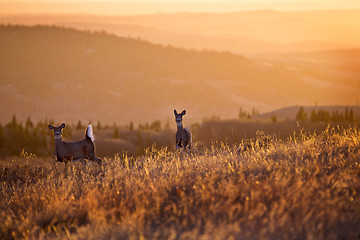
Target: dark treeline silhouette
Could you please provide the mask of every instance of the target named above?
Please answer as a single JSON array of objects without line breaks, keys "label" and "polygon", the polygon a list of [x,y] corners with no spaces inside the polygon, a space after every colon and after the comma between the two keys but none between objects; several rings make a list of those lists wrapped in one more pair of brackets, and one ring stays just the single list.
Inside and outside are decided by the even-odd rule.
[{"label": "dark treeline silhouette", "polygon": [[[352,109],[346,108],[343,112],[335,110],[331,112],[320,110],[311,110],[310,117],[301,106],[294,120],[289,120],[274,121],[273,119],[263,120],[254,120],[245,116],[250,115],[243,110],[240,111],[246,119],[230,120],[220,120],[219,116],[214,116],[208,119],[204,119],[201,123],[193,123],[190,127],[193,137],[194,147],[200,148],[204,146],[208,147],[215,143],[240,144],[249,139],[256,138],[259,131],[263,132],[266,135],[276,135],[277,137],[284,138],[300,132],[319,132],[325,129],[330,124],[334,126],[346,127],[351,126],[356,128],[358,127],[356,115]],[[143,123],[135,127],[133,121],[124,126],[119,126],[114,123],[111,127],[107,124],[103,125],[99,122],[93,124],[95,135],[95,148],[98,156],[103,157],[111,157],[115,154],[124,154],[132,156],[137,156],[145,154],[148,149],[157,149],[165,147],[169,150],[175,150],[175,129],[170,129],[170,123],[166,122],[163,126],[162,121],[156,120],[149,123]],[[48,128],[48,124],[55,124],[52,120],[46,120],[35,123],[29,118],[24,122],[19,122],[14,114],[11,121],[4,125],[0,125],[0,157],[4,158],[8,156],[18,156],[25,152],[46,157],[52,156],[54,152],[54,138]],[[80,121],[73,124],[67,124],[63,131],[63,141],[76,141],[82,139],[87,125]]]},{"label": "dark treeline silhouette", "polygon": [[260,114],[259,110],[255,108],[252,108],[251,114],[250,112],[248,112],[241,107],[240,108],[239,113],[238,115],[239,119],[247,118],[250,119],[255,116]]},{"label": "dark treeline silhouette", "polygon": [[[172,150],[175,140],[174,132],[170,130],[168,121],[163,128],[159,120],[156,120],[151,123],[140,124],[136,130],[132,121],[128,126],[121,127],[115,124],[111,126],[107,125],[102,126],[100,122],[94,123],[95,138],[96,136],[95,147],[97,151],[102,157],[107,156],[112,156],[115,154],[141,155],[145,153],[147,148],[157,148],[166,147]],[[0,124],[0,158],[4,158],[10,156],[18,156],[25,153],[30,153],[36,156],[48,157],[53,155],[54,151],[54,138],[48,128],[48,124],[54,125],[54,120],[49,120],[39,121],[35,123],[28,117],[25,123],[20,122],[15,115],[9,123],[4,125]],[[83,138],[87,124],[85,124],[79,120],[76,124],[66,124],[62,136],[64,141],[76,141]]]},{"label": "dark treeline silhouette", "polygon": [[346,107],[344,111],[334,110],[330,112],[325,110],[320,109],[317,111],[313,108],[311,112],[309,117],[302,106],[300,108],[296,116],[295,120],[302,122],[309,120],[312,122],[346,122],[353,123],[357,122],[357,117],[353,110]]},{"label": "dark treeline silhouette", "polygon": [[0,156],[3,157],[13,155],[19,155],[23,151],[32,153],[38,155],[43,155],[48,153],[48,147],[49,143],[48,139],[47,126],[47,122],[40,121],[34,124],[29,117],[24,125],[17,120],[16,116],[13,116],[10,122],[4,126],[0,124]]},{"label": "dark treeline silhouette", "polygon": [[201,124],[193,124],[193,131],[197,145],[198,146],[209,146],[213,144],[217,144],[226,143],[231,145],[234,144],[239,144],[246,140],[259,137],[255,134],[260,131],[267,135],[276,135],[277,137],[284,138],[301,132],[305,132],[309,133],[314,132],[320,132],[326,129],[329,125],[336,127],[346,128],[350,126],[358,129],[358,120],[357,113],[349,107],[345,107],[342,111],[337,109],[329,111],[321,109],[313,109],[307,113],[305,107],[300,107],[294,119],[287,119],[279,121],[278,120],[276,115],[269,115],[269,119],[251,120],[257,111],[252,110],[252,115],[241,108],[240,107],[239,120],[233,120],[221,121],[216,119],[212,119],[205,121]]}]

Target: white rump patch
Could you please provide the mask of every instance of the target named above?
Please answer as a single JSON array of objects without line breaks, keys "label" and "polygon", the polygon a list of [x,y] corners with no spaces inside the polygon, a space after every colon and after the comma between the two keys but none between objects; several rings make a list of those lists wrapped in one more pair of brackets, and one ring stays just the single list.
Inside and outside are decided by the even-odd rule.
[{"label": "white rump patch", "polygon": [[93,132],[92,126],[93,125],[89,124],[86,131],[86,134],[93,142],[95,139]]}]

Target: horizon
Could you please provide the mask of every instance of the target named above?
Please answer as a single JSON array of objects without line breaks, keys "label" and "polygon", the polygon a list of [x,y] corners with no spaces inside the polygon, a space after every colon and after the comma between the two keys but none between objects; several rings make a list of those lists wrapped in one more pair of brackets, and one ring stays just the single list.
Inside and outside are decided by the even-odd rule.
[{"label": "horizon", "polygon": [[336,0],[330,2],[321,0],[315,1],[294,1],[290,0],[276,1],[267,1],[263,0],[257,1],[228,1],[224,2],[217,0],[207,1],[201,0],[180,2],[176,1],[157,0],[159,1],[146,0],[131,2],[127,1],[115,0],[103,2],[99,1],[85,1],[81,0],[73,1],[69,0],[65,1],[34,1],[30,0],[16,1],[0,0],[0,14],[14,15],[31,14],[78,14],[105,15],[131,15],[148,14],[165,13],[192,12],[200,12],[219,13],[249,11],[263,10],[286,11],[330,10],[345,10],[360,9],[360,1],[348,1],[344,2]]}]

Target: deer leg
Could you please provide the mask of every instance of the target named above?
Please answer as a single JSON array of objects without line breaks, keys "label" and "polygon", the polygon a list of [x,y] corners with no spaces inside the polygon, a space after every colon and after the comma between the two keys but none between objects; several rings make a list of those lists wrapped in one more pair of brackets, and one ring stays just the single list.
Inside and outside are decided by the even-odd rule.
[{"label": "deer leg", "polygon": [[67,164],[68,162],[68,159],[63,157],[61,157],[57,154],[56,153],[56,158],[55,163],[58,162],[64,162],[66,167]]},{"label": "deer leg", "polygon": [[57,153],[55,156],[55,161],[64,162],[65,162],[63,158],[61,158]]},{"label": "deer leg", "polygon": [[190,149],[190,145],[187,141],[186,144],[184,147],[187,153]]},{"label": "deer leg", "polygon": [[182,143],[180,138],[178,141],[177,139],[176,145],[176,149],[182,148],[181,147]]},{"label": "deer leg", "polygon": [[84,164],[82,165],[86,167],[86,160],[82,158],[78,160],[80,161],[80,163]]},{"label": "deer leg", "polygon": [[90,160],[96,162],[100,165],[101,165],[101,159],[95,156],[94,152],[93,154],[89,155],[88,158]]}]

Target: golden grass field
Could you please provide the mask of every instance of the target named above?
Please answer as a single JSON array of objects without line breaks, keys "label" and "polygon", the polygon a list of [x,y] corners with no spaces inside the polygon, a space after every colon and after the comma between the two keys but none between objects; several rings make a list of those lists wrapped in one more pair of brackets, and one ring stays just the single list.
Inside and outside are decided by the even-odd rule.
[{"label": "golden grass field", "polygon": [[13,158],[0,161],[0,220],[0,238],[5,239],[206,239],[360,239],[360,133],[355,129],[329,128],[319,135],[302,134],[285,139],[273,138],[264,144],[262,135],[251,142],[252,146],[244,150],[242,145],[231,147],[224,145],[201,150],[194,149],[189,153],[170,152],[165,149],[157,150],[148,149],[144,157],[123,157],[105,158],[101,167],[95,164],[86,166],[76,163],[71,163],[66,166],[60,163],[54,164],[52,159],[43,159],[24,152],[20,158]]}]

